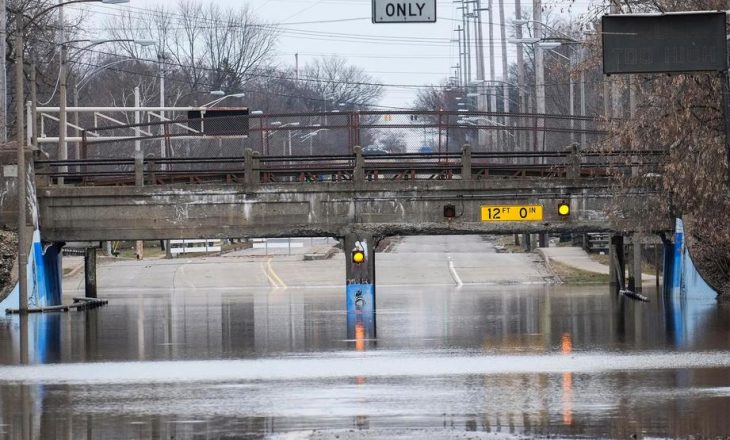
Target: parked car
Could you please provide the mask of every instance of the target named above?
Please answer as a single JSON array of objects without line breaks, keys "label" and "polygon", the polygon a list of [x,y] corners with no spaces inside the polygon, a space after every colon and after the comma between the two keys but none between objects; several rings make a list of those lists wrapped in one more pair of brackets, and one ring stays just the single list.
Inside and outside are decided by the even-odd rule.
[{"label": "parked car", "polygon": [[388,152],[384,147],[376,145],[369,145],[365,147],[364,147],[362,151],[363,155],[383,155],[388,154]]}]

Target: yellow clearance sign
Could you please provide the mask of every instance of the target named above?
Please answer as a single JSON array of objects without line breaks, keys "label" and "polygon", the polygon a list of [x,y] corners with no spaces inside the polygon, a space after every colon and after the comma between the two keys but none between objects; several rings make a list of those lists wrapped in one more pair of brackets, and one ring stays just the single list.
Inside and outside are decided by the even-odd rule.
[{"label": "yellow clearance sign", "polygon": [[486,222],[501,221],[539,221],[543,220],[543,205],[481,205],[481,219]]}]

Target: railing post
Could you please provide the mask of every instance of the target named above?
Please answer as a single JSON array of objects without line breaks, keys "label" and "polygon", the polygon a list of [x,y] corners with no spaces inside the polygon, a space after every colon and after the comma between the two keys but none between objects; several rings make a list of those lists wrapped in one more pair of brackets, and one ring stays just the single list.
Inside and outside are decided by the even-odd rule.
[{"label": "railing post", "polygon": [[144,186],[144,159],[143,152],[140,150],[134,152],[134,161],[135,183],[136,186]]},{"label": "railing post", "polygon": [[581,159],[579,153],[579,147],[577,143],[572,143],[568,148],[569,159],[569,163],[568,168],[566,172],[568,178],[576,178],[580,177],[580,171]]},{"label": "railing post", "polygon": [[246,148],[244,151],[244,180],[247,185],[253,185],[254,183],[252,180],[254,173],[253,168],[254,170],[253,163],[254,159],[253,158],[253,150],[250,148]]},{"label": "railing post", "polygon": [[147,158],[148,176],[149,174],[148,185],[157,185],[156,179],[157,163],[156,163],[154,154],[148,154]]},{"label": "railing post", "polygon": [[261,164],[260,159],[261,153],[254,151],[252,154],[251,170],[250,185],[254,186],[258,185],[261,181],[261,170],[260,172]]},{"label": "railing post", "polygon": [[462,151],[462,156],[461,160],[462,164],[461,177],[462,180],[472,180],[472,168],[471,145],[469,144],[464,144]]},{"label": "railing post", "polygon": [[355,160],[353,172],[353,180],[356,185],[364,184],[365,180],[365,168],[364,157],[362,153],[362,148],[359,146],[354,146],[353,151],[355,155]]}]

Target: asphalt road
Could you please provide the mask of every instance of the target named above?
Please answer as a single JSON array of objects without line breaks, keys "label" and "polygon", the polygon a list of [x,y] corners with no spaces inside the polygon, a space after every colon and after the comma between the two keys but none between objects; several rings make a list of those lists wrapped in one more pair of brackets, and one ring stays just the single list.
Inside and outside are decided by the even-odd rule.
[{"label": "asphalt road", "polygon": [[[259,247],[231,253],[223,256],[148,260],[114,260],[101,262],[97,267],[100,293],[107,287],[135,292],[172,288],[179,289],[279,288],[294,287],[312,288],[342,286],[344,281],[345,257],[341,251],[328,260],[304,261],[302,255],[328,245],[324,239],[293,239],[290,256],[288,239],[270,241],[269,247]],[[510,254],[496,253],[493,242],[479,236],[419,236],[403,238],[387,252],[376,254],[376,274],[378,285],[441,285],[445,286],[472,285],[540,284],[551,278],[536,254]],[[64,281],[64,296],[77,295],[83,291],[83,271]]]}]

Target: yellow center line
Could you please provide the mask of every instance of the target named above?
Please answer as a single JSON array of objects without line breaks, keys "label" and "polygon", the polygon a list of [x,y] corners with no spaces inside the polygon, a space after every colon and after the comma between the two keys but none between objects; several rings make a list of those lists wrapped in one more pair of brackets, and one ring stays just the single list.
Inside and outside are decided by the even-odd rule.
[{"label": "yellow center line", "polygon": [[261,262],[261,269],[272,287],[277,288],[279,287],[274,279],[270,276],[266,267],[263,262],[262,264]]},{"label": "yellow center line", "polygon": [[273,268],[271,264],[272,258],[267,259],[267,266],[269,273],[273,279],[277,281],[279,285],[275,287],[287,288],[287,286],[283,281],[276,273]]}]

